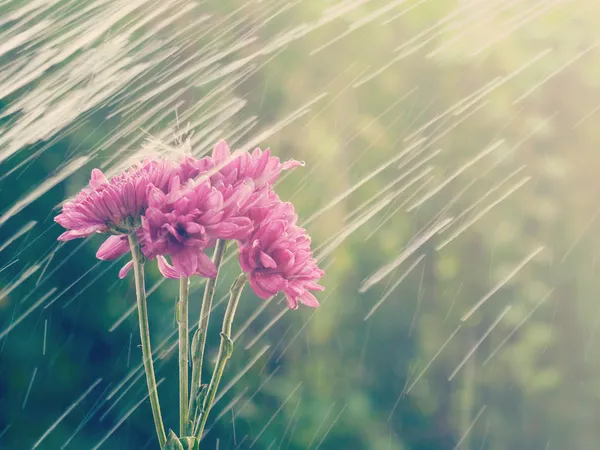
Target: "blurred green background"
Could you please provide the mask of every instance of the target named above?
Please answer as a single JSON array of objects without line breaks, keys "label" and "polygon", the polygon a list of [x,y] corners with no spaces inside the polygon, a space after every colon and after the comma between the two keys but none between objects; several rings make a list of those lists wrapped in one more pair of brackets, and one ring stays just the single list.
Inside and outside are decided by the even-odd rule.
[{"label": "blurred green background", "polygon": [[[169,152],[155,140],[173,144],[175,135],[191,131],[194,154],[204,155],[220,137],[227,138],[234,148],[270,147],[278,157],[304,160],[307,165],[283,177],[277,188],[282,198],[294,202],[326,272],[319,310],[287,311],[279,298],[266,304],[246,289],[234,325],[235,349],[222,383],[225,392],[212,412],[202,449],[537,449],[597,449],[600,435],[598,230],[599,198],[600,3],[595,0],[232,1],[144,0],[0,1],[0,449],[156,449],[154,430],[143,377],[132,279],[117,280],[120,262],[98,262],[94,256],[102,237],[57,245],[60,229],[52,220],[61,202],[85,186],[93,166],[111,173],[152,151]],[[167,427],[177,427],[176,281],[163,281],[152,263],[148,278],[150,319],[162,405]],[[213,312],[208,356],[215,358],[223,304]],[[221,298],[239,270],[234,256],[225,268],[216,298]],[[191,318],[197,318],[203,286],[198,278],[192,283]],[[393,261],[386,276],[370,287],[362,282]],[[480,300],[485,300],[473,315],[461,320]],[[453,219],[437,233],[436,225]]]}]

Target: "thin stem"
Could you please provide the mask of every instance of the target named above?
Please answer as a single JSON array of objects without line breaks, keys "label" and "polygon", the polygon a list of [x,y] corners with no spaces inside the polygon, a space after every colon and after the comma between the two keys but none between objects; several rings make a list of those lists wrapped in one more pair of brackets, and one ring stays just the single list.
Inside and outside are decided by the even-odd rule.
[{"label": "thin stem", "polygon": [[201,421],[196,434],[197,439],[201,439],[205,425],[217,391],[225,366],[233,351],[233,342],[231,338],[231,333],[232,325],[237,306],[246,281],[246,274],[241,274],[234,282],[230,290],[230,296],[224,316],[221,335],[221,340],[216,365],[208,388],[206,397],[203,404]]},{"label": "thin stem", "polygon": [[186,435],[188,420],[188,406],[189,366],[189,345],[188,336],[189,332],[188,317],[189,278],[185,277],[180,277],[180,297],[177,314],[179,327],[179,382],[180,394],[179,398],[180,408],[180,436],[182,437]]},{"label": "thin stem", "polygon": [[143,255],[139,246],[136,234],[130,234],[128,237],[132,255],[134,272],[139,322],[143,361],[146,377],[149,395],[156,431],[161,449],[164,449],[166,444],[166,437],[162,419],[153,364],[149,328],[145,287],[144,274],[144,268]]},{"label": "thin stem", "polygon": [[193,425],[196,421],[200,404],[198,396],[199,396],[202,371],[203,356],[206,343],[206,334],[218,275],[225,253],[227,241],[223,240],[217,240],[213,257],[213,261],[217,270],[217,275],[213,278],[207,279],[204,292],[200,314],[198,328],[192,342],[192,377],[190,393],[189,410],[188,434],[193,433]]}]

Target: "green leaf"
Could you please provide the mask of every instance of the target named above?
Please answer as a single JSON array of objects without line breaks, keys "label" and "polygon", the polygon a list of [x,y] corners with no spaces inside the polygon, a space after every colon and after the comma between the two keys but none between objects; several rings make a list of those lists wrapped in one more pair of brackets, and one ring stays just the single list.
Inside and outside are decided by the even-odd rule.
[{"label": "green leaf", "polygon": [[202,384],[199,388],[197,392],[198,405],[202,408],[204,401],[208,391],[208,384]]},{"label": "green leaf", "polygon": [[172,431],[174,430],[169,430],[169,431],[166,448],[165,450],[186,450],[183,446],[176,434]]},{"label": "green leaf", "polygon": [[182,439],[181,437],[181,442],[183,445],[184,450],[198,450],[199,448],[199,444],[196,438],[194,437],[183,437]]},{"label": "green leaf", "polygon": [[180,321],[181,314],[180,313],[180,309],[182,305],[181,301],[178,301],[176,305],[175,312],[175,317],[178,324]]},{"label": "green leaf", "polygon": [[221,332],[220,334],[224,341],[225,346],[226,358],[228,358],[232,355],[233,351],[233,342],[230,337],[225,334]]},{"label": "green leaf", "polygon": [[191,344],[191,351],[192,359],[194,364],[199,364],[199,361],[201,356],[199,350],[200,341],[202,337],[202,330],[198,329],[197,329],[193,336]]}]

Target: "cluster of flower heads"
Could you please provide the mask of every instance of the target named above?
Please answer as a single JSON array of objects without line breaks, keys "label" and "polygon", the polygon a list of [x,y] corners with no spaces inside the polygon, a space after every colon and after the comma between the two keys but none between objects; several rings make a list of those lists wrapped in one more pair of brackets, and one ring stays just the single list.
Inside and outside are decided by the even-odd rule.
[{"label": "cluster of flower heads", "polygon": [[[239,262],[256,294],[265,299],[284,291],[289,308],[296,309],[299,302],[312,307],[319,305],[311,290],[323,290],[316,282],[323,275],[310,251],[310,238],[305,230],[297,225],[297,216],[291,203],[281,201],[273,189],[273,184],[282,171],[302,164],[293,160],[282,163],[267,150],[255,149],[252,153],[244,152],[232,155],[225,141],[219,141],[211,155],[200,159],[185,157],[178,163],[165,159],[150,159],[108,180],[99,169],[93,169],[89,185],[63,205],[62,211],[55,219],[66,231],[57,239],[65,241],[98,233],[111,234],[99,248],[96,256],[102,260],[112,260],[130,251],[128,234],[136,233],[145,258],[156,261],[163,276],[171,278],[189,277],[194,274],[206,277],[216,277],[217,268],[204,252],[219,239],[238,241]],[[124,278],[133,265],[131,261],[121,269],[119,276]]]}]

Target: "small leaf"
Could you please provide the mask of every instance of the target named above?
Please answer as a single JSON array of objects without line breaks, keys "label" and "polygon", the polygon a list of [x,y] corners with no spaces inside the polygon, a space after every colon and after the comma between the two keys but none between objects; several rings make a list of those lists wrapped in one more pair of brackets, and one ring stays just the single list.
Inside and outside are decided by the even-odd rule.
[{"label": "small leaf", "polygon": [[194,428],[198,421],[198,419],[201,415],[203,410],[203,403],[207,393],[208,384],[202,384],[198,389],[193,399],[192,406],[189,412],[190,413],[188,427],[188,432],[191,433],[193,432]]},{"label": "small leaf", "polygon": [[184,450],[198,450],[199,446],[197,439],[194,437],[183,437],[182,439],[181,437],[181,442],[183,445]]},{"label": "small leaf", "polygon": [[182,444],[177,436],[173,431],[174,430],[169,430],[168,438],[167,440],[166,449],[164,450],[185,450]]},{"label": "small leaf", "polygon": [[198,390],[197,393],[197,403],[199,406],[201,411],[203,411],[203,407],[204,401],[208,391],[207,392],[208,385],[206,384],[202,384]]},{"label": "small leaf", "polygon": [[228,358],[232,355],[233,351],[233,342],[230,337],[223,333],[219,333],[224,341],[225,345],[226,358]]},{"label": "small leaf", "polygon": [[180,309],[182,305],[180,301],[178,302],[177,302],[175,310],[176,320],[178,324],[180,321],[181,314],[180,313]]},{"label": "small leaf", "polygon": [[193,336],[191,343],[191,351],[193,364],[198,365],[200,361],[201,355],[199,351],[199,347],[203,332],[199,329],[197,329]]},{"label": "small leaf", "polygon": [[199,388],[197,392],[197,396],[200,401],[200,403],[202,403],[201,400],[203,400],[203,399],[206,394],[208,388],[208,384],[202,384]]}]

